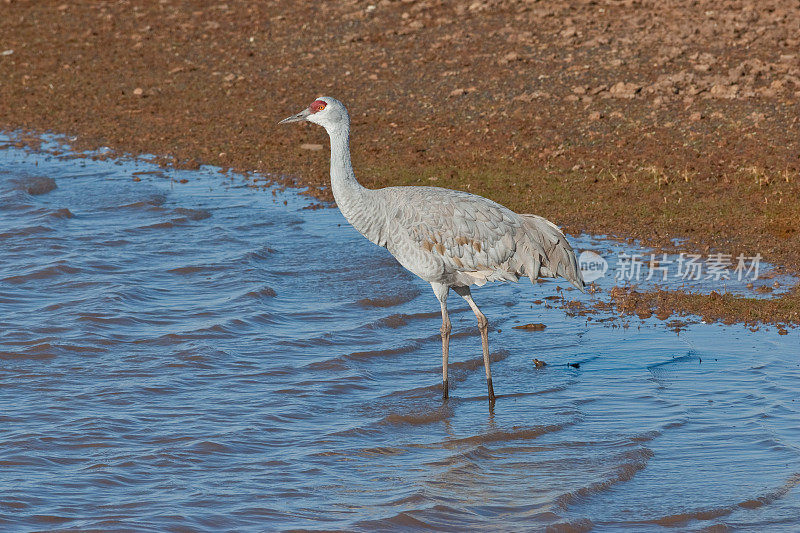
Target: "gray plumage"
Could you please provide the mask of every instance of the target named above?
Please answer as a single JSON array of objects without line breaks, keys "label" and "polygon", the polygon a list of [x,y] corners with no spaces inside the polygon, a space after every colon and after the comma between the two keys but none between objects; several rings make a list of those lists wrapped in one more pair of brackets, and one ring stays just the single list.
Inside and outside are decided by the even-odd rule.
[{"label": "gray plumage", "polygon": [[426,281],[455,286],[483,285],[488,281],[517,281],[519,277],[529,277],[533,282],[539,277],[565,277],[581,290],[584,286],[572,249],[559,229],[547,220],[535,215],[520,215],[488,199],[464,192],[432,187],[390,187],[369,192],[378,209],[372,223],[358,228],[370,240],[387,248],[403,266]]},{"label": "gray plumage", "polygon": [[335,98],[321,97],[300,113],[286,119],[282,123],[305,120],[324,126],[331,139],[331,182],[333,195],[341,212],[353,227],[372,242],[388,249],[402,266],[431,284],[442,308],[443,378],[443,397],[448,398],[447,365],[449,347],[450,323],[446,305],[447,294],[451,288],[465,299],[478,317],[490,402],[495,402],[489,363],[487,321],[471,297],[469,287],[492,281],[515,281],[526,276],[533,282],[540,277],[563,277],[583,292],[584,284],[573,249],[557,226],[542,217],[529,214],[518,214],[489,199],[465,192],[435,187],[389,187],[373,190],[365,188],[357,182],[351,166],[349,148],[349,118],[345,107]]}]

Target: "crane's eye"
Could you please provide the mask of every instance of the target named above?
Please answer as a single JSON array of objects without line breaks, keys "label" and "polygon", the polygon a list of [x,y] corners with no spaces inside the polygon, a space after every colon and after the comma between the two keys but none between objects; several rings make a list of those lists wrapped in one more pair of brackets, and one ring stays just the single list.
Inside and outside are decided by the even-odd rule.
[{"label": "crane's eye", "polygon": [[318,99],[311,104],[310,108],[312,112],[312,113],[316,113],[325,109],[327,105],[327,103]]}]

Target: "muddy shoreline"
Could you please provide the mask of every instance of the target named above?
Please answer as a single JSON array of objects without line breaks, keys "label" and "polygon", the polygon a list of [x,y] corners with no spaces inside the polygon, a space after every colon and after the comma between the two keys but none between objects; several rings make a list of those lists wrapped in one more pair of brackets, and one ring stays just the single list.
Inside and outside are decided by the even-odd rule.
[{"label": "muddy shoreline", "polygon": [[[287,184],[308,186],[310,194],[327,201],[327,152],[304,149],[302,144],[326,144],[319,129],[278,127],[274,124],[321,94],[335,95],[349,105],[353,119],[354,164],[364,185],[429,184],[464,189],[489,197],[521,212],[536,212],[575,232],[616,235],[667,248],[678,237],[684,250],[756,254],[795,273],[800,269],[800,176],[800,57],[797,53],[800,7],[776,2],[535,2],[481,1],[468,4],[439,2],[309,3],[307,10],[290,1],[255,5],[243,2],[185,4],[167,1],[158,2],[64,4],[7,2],[0,4],[0,99],[0,130],[65,133],[76,150],[110,147],[115,154],[159,154],[167,166],[192,167],[202,163],[275,177]],[[676,294],[652,304],[728,321],[800,323],[800,291],[796,289],[777,304],[741,298],[731,301]]]}]

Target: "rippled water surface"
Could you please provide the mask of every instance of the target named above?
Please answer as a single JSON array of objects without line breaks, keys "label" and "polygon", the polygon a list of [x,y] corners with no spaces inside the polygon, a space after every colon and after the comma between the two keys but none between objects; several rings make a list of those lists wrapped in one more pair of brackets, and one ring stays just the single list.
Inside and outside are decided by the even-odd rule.
[{"label": "rippled water surface", "polygon": [[[6,148],[0,157],[0,530],[125,529],[147,531],[323,529],[365,530],[406,528],[581,531],[722,530],[797,531],[800,514],[800,366],[798,334],[696,323],[678,335],[656,320],[573,317],[544,297],[557,294],[556,283],[492,285],[473,291],[489,320],[497,407],[488,410],[476,323],[465,302],[452,295],[451,400],[440,400],[439,307],[429,288],[347,225],[337,210],[304,210],[309,201],[297,196],[250,188],[244,179],[210,170],[167,172],[145,163],[64,159]],[[529,321],[547,324],[543,332],[512,329]],[[534,356],[549,363],[539,370],[530,362]],[[575,240],[579,250],[592,241]]]}]

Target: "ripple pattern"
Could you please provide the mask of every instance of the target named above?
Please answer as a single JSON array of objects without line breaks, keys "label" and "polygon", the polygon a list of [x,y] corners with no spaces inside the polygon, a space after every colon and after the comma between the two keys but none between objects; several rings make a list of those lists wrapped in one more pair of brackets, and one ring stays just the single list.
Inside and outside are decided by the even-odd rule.
[{"label": "ripple pattern", "polygon": [[[304,210],[304,197],[253,189],[240,177],[209,170],[162,171],[147,163],[61,158],[5,147],[0,158],[0,530],[258,531],[284,529],[368,531],[401,529],[543,531],[792,530],[800,513],[800,456],[798,336],[698,323],[677,335],[653,319],[619,328],[620,321],[598,323],[537,301],[554,293],[555,284],[488,285],[475,293],[490,322],[497,408],[487,409],[477,328],[469,308],[453,300],[451,400],[440,400],[439,311],[429,288],[352,230],[335,210]],[[532,333],[511,326],[534,322],[548,325]],[[543,369],[531,364],[534,357],[547,361]]]}]

